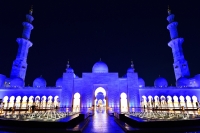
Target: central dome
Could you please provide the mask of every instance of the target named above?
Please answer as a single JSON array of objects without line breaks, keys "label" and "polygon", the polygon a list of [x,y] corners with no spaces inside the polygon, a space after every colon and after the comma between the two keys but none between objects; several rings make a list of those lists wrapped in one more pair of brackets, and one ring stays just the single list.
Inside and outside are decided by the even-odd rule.
[{"label": "central dome", "polygon": [[108,66],[104,63],[105,62],[99,61],[95,63],[92,69],[92,72],[95,73],[108,73]]}]

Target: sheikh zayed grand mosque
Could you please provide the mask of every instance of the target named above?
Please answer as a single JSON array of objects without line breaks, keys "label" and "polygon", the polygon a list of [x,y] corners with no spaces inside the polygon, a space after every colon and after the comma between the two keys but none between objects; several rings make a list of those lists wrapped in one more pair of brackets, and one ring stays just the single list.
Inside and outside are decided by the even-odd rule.
[{"label": "sheikh zayed grand mosque", "polygon": [[171,39],[168,43],[168,46],[171,47],[174,61],[173,65],[176,82],[176,86],[168,86],[168,83],[166,79],[162,77],[158,77],[154,82],[154,86],[150,87],[145,87],[145,81],[137,75],[139,74],[134,71],[134,66],[132,62],[127,70],[127,72],[123,77],[119,77],[118,73],[114,73],[109,71],[107,64],[102,61],[99,61],[94,64],[92,68],[92,72],[84,72],[81,77],[76,76],[75,71],[70,66],[69,61],[66,70],[60,78],[56,82],[54,87],[47,87],[45,78],[40,77],[36,78],[33,82],[32,86],[25,86],[24,82],[27,68],[27,57],[29,48],[33,45],[30,39],[31,31],[33,28],[32,22],[34,19],[32,15],[33,11],[32,8],[26,16],[26,21],[22,23],[24,28],[21,37],[16,40],[19,46],[16,58],[13,62],[10,77],[0,74],[0,99],[2,99],[2,104],[3,108],[8,108],[12,107],[21,108],[26,108],[35,105],[41,108],[62,107],[72,108],[72,112],[76,108],[79,112],[83,108],[87,108],[95,106],[117,109],[123,112],[127,112],[136,107],[143,107],[147,106],[152,107],[163,107],[180,108],[181,106],[195,108],[198,106],[198,99],[200,99],[200,73],[193,77],[190,77],[190,73],[188,64],[184,57],[182,46],[184,39],[179,37],[177,29],[178,22],[174,21],[175,14],[174,16],[168,8],[168,12],[167,21],[170,23],[166,26],[169,31]]}]

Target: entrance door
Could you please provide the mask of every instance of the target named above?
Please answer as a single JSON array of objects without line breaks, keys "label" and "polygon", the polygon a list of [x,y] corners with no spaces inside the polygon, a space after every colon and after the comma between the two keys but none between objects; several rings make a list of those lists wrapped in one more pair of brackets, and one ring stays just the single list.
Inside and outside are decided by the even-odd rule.
[{"label": "entrance door", "polygon": [[121,93],[120,98],[121,96],[121,112],[128,112],[128,106],[127,101],[127,97],[126,93],[122,92],[124,93]]},{"label": "entrance door", "polygon": [[103,102],[100,98],[97,102],[98,102],[97,105],[97,106],[102,107],[103,106]]},{"label": "entrance door", "polygon": [[94,105],[96,108],[96,109],[100,110],[98,109],[103,110],[101,109],[106,110],[104,109],[106,106],[106,101],[105,96],[106,98],[106,92],[104,88],[100,87],[98,87],[95,91],[95,96]]},{"label": "entrance door", "polygon": [[73,112],[80,112],[80,94],[79,93],[75,93],[74,95],[73,108]]}]

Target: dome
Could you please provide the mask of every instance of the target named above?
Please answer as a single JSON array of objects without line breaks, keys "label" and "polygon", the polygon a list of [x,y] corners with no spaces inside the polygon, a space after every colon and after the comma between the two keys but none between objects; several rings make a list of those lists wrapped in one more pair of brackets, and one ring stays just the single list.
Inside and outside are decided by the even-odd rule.
[{"label": "dome", "polygon": [[33,87],[38,87],[38,88],[42,87],[46,87],[46,80],[44,78],[40,77],[38,78],[36,78],[33,82]]},{"label": "dome", "polygon": [[0,74],[0,87],[4,86],[5,80],[6,80],[6,76],[2,74]]},{"label": "dome", "polygon": [[134,73],[134,68],[131,67],[127,69],[127,73]]},{"label": "dome", "polygon": [[62,83],[63,79],[62,77],[58,79],[57,79],[56,83],[56,87],[62,87]]},{"label": "dome", "polygon": [[139,87],[145,87],[145,82],[142,78],[138,77],[138,83]]},{"label": "dome", "polygon": [[24,83],[23,79],[22,79],[18,77],[14,78],[13,77],[10,81],[10,87],[24,87]]},{"label": "dome", "polygon": [[69,66],[66,70],[67,73],[74,73],[74,70],[70,67]]},{"label": "dome", "polygon": [[196,78],[194,79],[200,80],[200,74],[198,74],[194,76]]},{"label": "dome", "polygon": [[197,86],[200,87],[200,74],[196,74],[198,75],[195,75],[195,78],[194,76]]},{"label": "dome", "polygon": [[95,63],[92,69],[92,72],[95,73],[108,73],[108,66],[104,63],[105,62],[99,61]]},{"label": "dome", "polygon": [[166,79],[161,77],[157,78],[154,82],[154,86],[157,87],[167,87],[168,85],[168,83]]},{"label": "dome", "polygon": [[195,75],[193,78],[191,78],[189,79],[190,85],[189,87],[200,87],[200,74]]},{"label": "dome", "polygon": [[179,87],[186,87],[190,86],[190,82],[189,79],[185,78],[186,77],[183,77],[179,78],[176,82],[176,86]]}]

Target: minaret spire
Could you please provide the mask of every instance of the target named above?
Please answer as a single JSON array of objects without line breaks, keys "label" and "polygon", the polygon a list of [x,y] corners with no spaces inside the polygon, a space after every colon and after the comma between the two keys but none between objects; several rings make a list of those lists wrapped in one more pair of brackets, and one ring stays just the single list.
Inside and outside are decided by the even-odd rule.
[{"label": "minaret spire", "polygon": [[32,43],[33,42],[29,41],[32,28],[33,30],[33,25],[31,24],[34,19],[32,15],[33,11],[33,7],[32,5],[30,11],[29,9],[29,14],[26,15],[26,21],[21,24],[25,27],[24,28],[22,34],[22,38],[17,38],[17,40],[16,40],[19,46],[18,51],[16,58],[13,62],[13,64],[10,77],[13,78],[18,77],[23,79],[24,80],[26,75],[27,65],[27,59],[29,47],[33,46],[32,45]]},{"label": "minaret spire", "polygon": [[133,61],[131,59],[131,67],[133,70],[134,71],[135,70],[134,67]]},{"label": "minaret spire", "polygon": [[171,10],[169,8],[168,6],[168,15],[167,19],[169,23],[167,27],[168,31],[169,29],[171,40],[168,44],[168,46],[172,48],[172,50],[174,61],[173,67],[174,67],[175,76],[176,80],[180,78],[181,77],[189,77],[190,75],[188,64],[184,57],[182,46],[182,44],[184,41],[184,39],[179,37],[178,34],[177,28],[178,22],[175,22],[174,20],[174,16],[175,18],[174,14],[171,14]]},{"label": "minaret spire", "polygon": [[31,9],[29,10],[29,14],[32,15],[33,11],[33,5],[31,5]]},{"label": "minaret spire", "polygon": [[69,60],[67,62],[67,68],[69,68],[70,67]]},{"label": "minaret spire", "polygon": [[168,6],[168,15],[171,15],[171,11],[169,5]]}]

